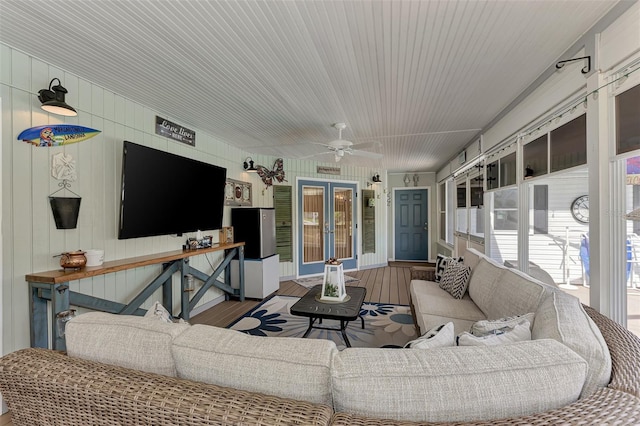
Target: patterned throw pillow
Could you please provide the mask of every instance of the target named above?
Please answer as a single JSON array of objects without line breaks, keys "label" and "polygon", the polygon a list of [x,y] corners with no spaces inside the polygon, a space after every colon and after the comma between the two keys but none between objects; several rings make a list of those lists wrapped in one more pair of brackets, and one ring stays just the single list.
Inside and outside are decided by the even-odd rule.
[{"label": "patterned throw pillow", "polygon": [[485,336],[491,334],[495,334],[500,331],[508,331],[513,329],[518,325],[526,321],[530,324],[533,323],[535,313],[529,313],[527,314],[493,320],[486,320],[478,321],[472,325],[470,332],[475,336]]},{"label": "patterned throw pillow", "polygon": [[450,293],[455,299],[461,299],[467,291],[471,270],[470,266],[466,266],[461,262],[448,262],[439,284],[440,288]]},{"label": "patterned throw pillow", "polygon": [[527,340],[531,340],[530,324],[527,320],[515,326],[513,329],[505,331],[500,330],[496,330],[495,334],[491,334],[483,336],[475,336],[467,332],[463,332],[456,337],[456,342],[458,346],[492,346],[513,343]]},{"label": "patterned throw pillow", "polygon": [[436,260],[435,273],[435,282],[440,282],[443,274],[445,270],[448,263],[453,262],[462,262],[464,257],[458,257],[456,258],[452,257],[448,257],[438,253]]},{"label": "patterned throw pillow", "polygon": [[428,331],[422,336],[407,343],[403,348],[420,349],[429,349],[441,347],[455,346],[455,341],[454,326],[452,322],[448,322],[448,323],[437,326]]}]

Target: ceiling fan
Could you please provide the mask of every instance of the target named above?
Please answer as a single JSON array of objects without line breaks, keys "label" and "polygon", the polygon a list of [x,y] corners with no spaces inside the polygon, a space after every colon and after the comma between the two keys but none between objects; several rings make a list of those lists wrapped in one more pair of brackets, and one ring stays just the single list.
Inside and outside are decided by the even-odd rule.
[{"label": "ceiling fan", "polygon": [[325,143],[316,143],[325,146],[329,149],[329,153],[333,153],[335,161],[338,162],[347,155],[354,155],[377,159],[382,158],[382,154],[365,151],[355,148],[365,148],[379,145],[379,142],[375,142],[356,144],[348,140],[342,139],[342,131],[347,127],[345,123],[336,123],[331,126],[339,130],[338,139]]}]

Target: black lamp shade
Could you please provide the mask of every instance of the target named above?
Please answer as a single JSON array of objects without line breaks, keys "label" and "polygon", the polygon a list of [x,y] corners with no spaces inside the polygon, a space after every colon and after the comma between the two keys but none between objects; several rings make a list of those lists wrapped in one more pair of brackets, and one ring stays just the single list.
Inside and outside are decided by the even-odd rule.
[{"label": "black lamp shade", "polygon": [[[65,102],[65,96],[68,91],[60,83],[59,79],[55,78],[50,81],[49,89],[43,89],[38,92],[38,98],[42,103],[41,108],[48,112],[66,116],[77,116],[77,111]],[[58,80],[58,85],[52,86],[54,80]]]}]

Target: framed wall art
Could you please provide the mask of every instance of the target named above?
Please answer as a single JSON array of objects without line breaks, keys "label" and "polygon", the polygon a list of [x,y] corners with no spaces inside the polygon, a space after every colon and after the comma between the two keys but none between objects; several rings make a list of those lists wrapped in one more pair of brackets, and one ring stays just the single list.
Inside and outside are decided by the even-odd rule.
[{"label": "framed wall art", "polygon": [[239,181],[231,179],[226,179],[225,190],[225,197],[224,204],[232,206],[252,206],[252,185],[251,183]]}]

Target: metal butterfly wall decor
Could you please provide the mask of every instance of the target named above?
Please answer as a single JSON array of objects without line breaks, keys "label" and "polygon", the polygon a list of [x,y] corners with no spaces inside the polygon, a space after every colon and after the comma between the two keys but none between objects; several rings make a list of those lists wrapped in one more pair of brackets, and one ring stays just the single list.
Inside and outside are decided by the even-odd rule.
[{"label": "metal butterfly wall decor", "polygon": [[279,183],[286,182],[285,176],[285,172],[283,168],[283,158],[278,158],[274,163],[273,169],[270,170],[264,166],[258,165],[256,167],[257,172],[260,177],[265,184],[267,188],[273,185],[273,179],[275,178]]}]

